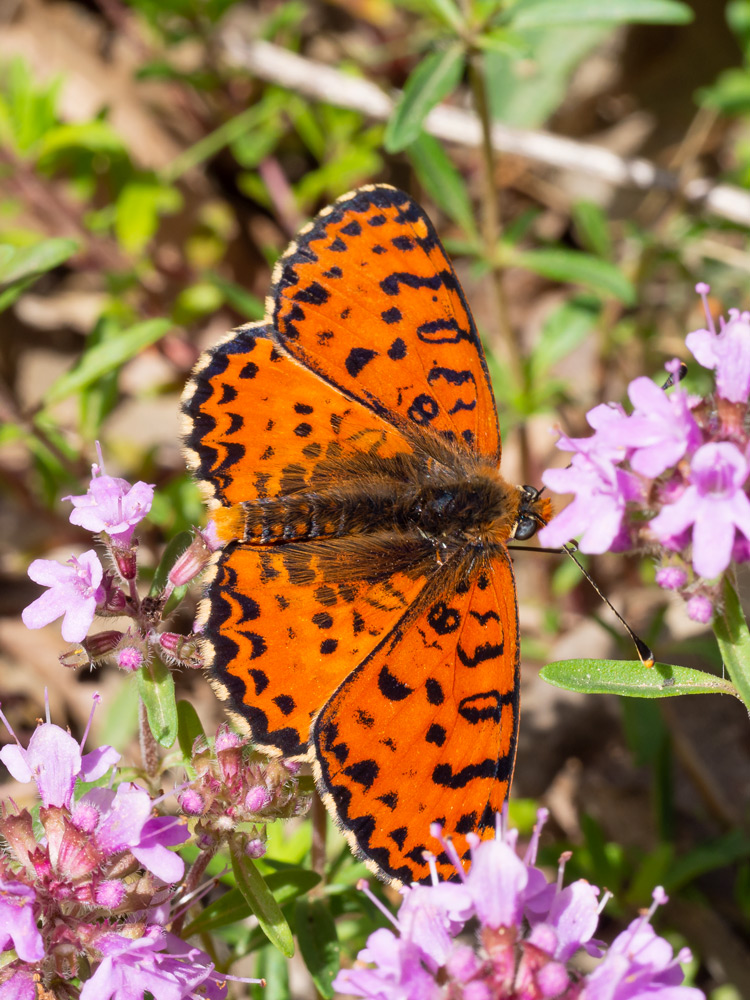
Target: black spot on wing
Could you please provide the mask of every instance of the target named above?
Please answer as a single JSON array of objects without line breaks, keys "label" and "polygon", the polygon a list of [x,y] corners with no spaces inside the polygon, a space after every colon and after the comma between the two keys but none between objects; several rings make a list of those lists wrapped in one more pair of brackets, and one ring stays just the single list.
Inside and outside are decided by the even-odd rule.
[{"label": "black spot on wing", "polygon": [[378,352],[368,348],[359,347],[355,347],[350,352],[345,361],[345,366],[350,376],[356,379],[362,370],[372,359],[376,357]]},{"label": "black spot on wing", "polygon": [[401,681],[391,673],[387,666],[383,666],[378,677],[378,685],[379,689],[385,698],[389,701],[402,701],[412,693],[413,689]]}]

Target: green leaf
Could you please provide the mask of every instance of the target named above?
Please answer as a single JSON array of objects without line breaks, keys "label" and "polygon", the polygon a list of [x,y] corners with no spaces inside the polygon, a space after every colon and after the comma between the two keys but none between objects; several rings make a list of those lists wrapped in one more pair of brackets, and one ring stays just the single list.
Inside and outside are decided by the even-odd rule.
[{"label": "green leaf", "polygon": [[179,210],[182,198],[177,190],[149,180],[137,180],[129,183],[124,186],[116,202],[114,228],[116,237],[121,245],[128,253],[135,254],[141,253],[156,233],[159,225],[160,215]]},{"label": "green leaf", "polygon": [[46,133],[35,151],[39,160],[49,157],[62,151],[79,149],[97,153],[124,153],[126,148],[122,139],[115,129],[106,122],[97,119],[88,122],[63,124],[51,129]]},{"label": "green leaf", "polygon": [[458,225],[469,235],[476,238],[477,230],[471,201],[467,193],[465,182],[439,141],[426,133],[422,133],[407,148],[407,154],[413,165],[420,183],[433,201]]},{"label": "green leaf", "polygon": [[507,263],[525,268],[555,281],[581,285],[606,297],[614,297],[629,306],[636,303],[636,291],[632,284],[615,265],[585,253],[558,248],[546,248],[530,251],[510,251]]},{"label": "green leaf", "polygon": [[200,738],[207,739],[200,719],[193,704],[181,698],[176,704],[178,724],[178,743],[184,759],[190,761],[193,751],[195,740]]},{"label": "green leaf", "polygon": [[156,596],[163,591],[167,584],[169,573],[177,559],[183,554],[193,541],[193,534],[188,531],[182,531],[173,537],[166,546],[159,563],[155,571],[149,591],[149,596]]},{"label": "green leaf", "polygon": [[692,694],[719,693],[737,695],[735,688],[726,680],[695,669],[658,663],[651,668],[646,667],[638,661],[626,661],[583,659],[554,662],[544,667],[540,673],[543,679],[555,686],[583,693],[612,693],[630,697],[656,698]]},{"label": "green leaf", "polygon": [[728,577],[725,577],[723,591],[723,603],[721,612],[714,616],[713,627],[726,669],[738,693],[746,706],[750,711],[750,632],[736,592]]},{"label": "green leaf", "polygon": [[[169,573],[179,557],[189,548],[193,541],[193,533],[189,531],[182,531],[170,539],[163,553],[153,578],[149,591],[149,596],[155,597],[163,591],[167,585]],[[191,583],[188,583],[174,588],[163,610],[162,617],[166,619],[179,604],[189,589]]]},{"label": "green leaf", "polygon": [[534,28],[518,33],[531,54],[531,58],[522,60],[517,55],[495,50],[486,50],[484,58],[486,84],[492,119],[525,128],[541,128],[568,95],[570,78],[590,52],[607,38],[612,26],[596,25],[569,27]]},{"label": "green leaf", "polygon": [[140,323],[121,333],[116,337],[112,337],[86,351],[73,369],[59,377],[48,390],[43,401],[45,406],[49,406],[78,392],[107,373],[119,367],[157,341],[167,332],[171,325],[166,319],[152,319]]},{"label": "green leaf", "polygon": [[[185,938],[197,933],[213,931],[244,919],[248,916],[248,903],[238,888],[234,888],[210,904],[183,930]],[[280,908],[315,887],[320,881],[320,877],[317,873],[304,869],[295,868],[270,873],[263,878]]]},{"label": "green leaf", "polygon": [[677,0],[609,0],[606,4],[598,0],[519,0],[508,12],[509,22],[514,29],[607,22],[636,23],[688,24],[693,20],[694,14],[688,5]]},{"label": "green leaf", "polygon": [[295,908],[295,927],[301,954],[316,987],[320,995],[328,1000],[334,997],[332,983],[339,969],[340,961],[340,948],[335,924],[327,901],[321,898],[302,897],[298,899]]},{"label": "green leaf", "polygon": [[750,857],[750,839],[745,832],[735,829],[707,844],[703,844],[675,860],[664,877],[664,887],[670,893],[674,892],[701,875],[717,869],[727,867],[742,859]]},{"label": "green leaf", "polygon": [[269,941],[287,958],[291,958],[294,953],[294,943],[290,928],[281,911],[280,907],[254,863],[243,851],[243,838],[233,836],[230,840],[230,852],[233,872],[239,889],[258,920],[259,924]]},{"label": "green leaf", "polygon": [[139,670],[137,674],[139,693],[146,709],[149,726],[154,737],[161,746],[168,748],[172,746],[177,738],[178,726],[178,718],[176,705],[174,680],[170,670],[159,660],[154,658],[150,663]]},{"label": "green leaf", "polygon": [[422,12],[433,17],[439,22],[457,32],[462,31],[464,23],[463,17],[459,8],[453,0],[411,0],[409,5]]},{"label": "green leaf", "polygon": [[587,251],[605,259],[611,257],[612,246],[607,215],[598,204],[584,199],[574,204],[572,214],[578,236]]},{"label": "green leaf", "polygon": [[0,310],[7,308],[42,274],[60,265],[77,251],[79,245],[71,239],[54,238],[25,247],[19,248],[6,244],[0,244]]},{"label": "green leaf", "polygon": [[[533,384],[541,380],[552,367],[571,354],[590,333],[597,323],[598,309],[592,307],[589,303],[576,300],[571,300],[564,303],[548,316],[543,325],[540,336],[528,360],[530,381]],[[568,560],[568,565],[575,565]]]},{"label": "green leaf", "polygon": [[465,57],[462,43],[455,43],[447,48],[432,52],[422,60],[408,78],[401,96],[387,125],[383,144],[388,152],[395,153],[405,148],[419,136],[424,119],[431,109],[447,96],[457,85],[463,73]]}]

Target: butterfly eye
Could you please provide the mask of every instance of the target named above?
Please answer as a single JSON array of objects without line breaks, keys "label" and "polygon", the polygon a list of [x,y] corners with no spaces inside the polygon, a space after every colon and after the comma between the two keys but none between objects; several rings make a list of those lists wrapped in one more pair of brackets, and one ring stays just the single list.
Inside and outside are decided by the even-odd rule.
[{"label": "butterfly eye", "polygon": [[535,534],[539,525],[537,521],[534,517],[524,515],[518,518],[513,536],[514,540],[523,541],[529,539]]}]

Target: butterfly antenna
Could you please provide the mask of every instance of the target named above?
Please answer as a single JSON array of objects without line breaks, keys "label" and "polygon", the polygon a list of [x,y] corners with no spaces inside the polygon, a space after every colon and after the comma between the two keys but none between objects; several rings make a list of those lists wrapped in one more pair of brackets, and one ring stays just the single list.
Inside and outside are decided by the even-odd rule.
[{"label": "butterfly antenna", "polygon": [[615,615],[627,632],[635,645],[639,658],[645,667],[650,668],[654,666],[654,654],[650,648],[634,631],[601,590],[595,581],[575,555],[576,546],[570,544],[562,546],[562,550],[570,557],[599,596]]}]

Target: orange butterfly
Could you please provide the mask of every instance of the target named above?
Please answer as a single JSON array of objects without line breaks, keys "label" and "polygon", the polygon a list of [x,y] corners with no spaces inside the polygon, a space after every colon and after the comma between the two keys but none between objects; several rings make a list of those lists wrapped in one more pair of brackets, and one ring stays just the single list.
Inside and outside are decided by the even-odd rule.
[{"label": "orange butterfly", "polygon": [[[489,832],[510,788],[518,725],[519,647],[514,579],[506,542],[530,537],[550,517],[550,505],[533,487],[509,485],[498,472],[501,448],[494,401],[482,347],[457,278],[428,218],[407,194],[380,184],[347,194],[305,227],[275,267],[266,320],[237,329],[201,359],[183,397],[188,458],[208,497],[216,530],[224,544],[200,610],[204,657],[216,691],[262,751],[312,763],[321,795],[357,853],[383,878],[394,883],[429,880],[426,851],[431,821],[440,821],[448,835]],[[437,866],[445,878],[454,871],[443,854]]]}]

